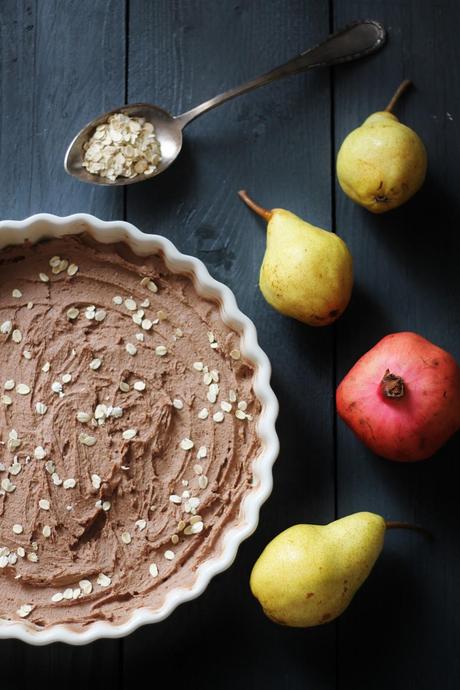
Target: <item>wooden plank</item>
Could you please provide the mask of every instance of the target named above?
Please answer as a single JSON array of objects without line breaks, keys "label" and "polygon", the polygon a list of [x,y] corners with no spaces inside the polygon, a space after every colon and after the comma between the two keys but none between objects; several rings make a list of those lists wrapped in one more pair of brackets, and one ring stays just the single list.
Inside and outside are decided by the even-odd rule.
[{"label": "wooden plank", "polygon": [[108,3],[103,0],[48,0],[44,1],[6,0],[0,4],[1,58],[0,85],[1,102],[0,117],[0,147],[2,159],[0,178],[2,191],[0,215],[4,218],[23,218],[32,213],[49,212],[61,215],[82,211],[93,213],[105,219],[120,218],[123,212],[123,192],[84,185],[66,174],[63,167],[64,154],[70,141],[80,128],[98,114],[124,102],[125,64],[125,0],[118,0]]},{"label": "wooden plank", "polygon": [[32,647],[21,642],[0,641],[0,657],[5,666],[2,685],[5,690],[12,690],[17,687],[23,690],[34,690],[38,687],[45,687],[47,683],[59,683],[59,686],[77,690],[99,686],[103,688],[110,687],[116,690],[121,689],[121,642],[116,640],[102,640],[83,647],[74,647],[58,643],[44,647]]},{"label": "wooden plank", "polygon": [[[68,0],[64,3],[58,0],[34,1],[4,0],[0,6],[0,144],[2,165],[0,169],[1,211],[2,218],[23,218],[32,213],[47,211],[63,215],[79,211],[88,211],[107,219],[121,217],[123,210],[123,195],[112,190],[95,189],[77,182],[65,174],[63,167],[64,153],[71,137],[86,121],[102,111],[123,102],[125,77],[125,0]],[[55,645],[38,649],[13,641],[2,641],[0,645],[0,655],[4,663],[2,687],[31,689],[44,684],[48,678],[58,679],[63,687],[92,687],[95,681],[102,681],[101,687],[118,687],[119,641],[100,642],[88,648],[73,648]]]},{"label": "wooden plank", "polygon": [[[327,228],[331,224],[329,78],[327,71],[294,77],[228,104],[190,125],[181,157],[160,179],[128,189],[127,218],[145,231],[165,234],[182,250],[201,257],[213,275],[234,289],[242,309],[255,320],[262,346],[271,358],[274,370],[273,383],[282,406],[278,428],[282,441],[282,452],[275,470],[275,492],[262,512],[258,533],[240,549],[235,566],[215,580],[202,598],[177,610],[167,622],[137,632],[125,642],[124,682],[131,684],[148,658],[157,660],[173,675],[179,661],[188,687],[226,687],[334,688],[334,627],[323,628],[313,633],[280,628],[265,620],[248,590],[249,570],[266,542],[282,529],[301,521],[329,521],[334,513],[333,411],[332,406],[332,329],[314,330],[278,315],[266,305],[257,288],[258,272],[264,249],[264,228],[237,199],[236,191],[244,186],[264,205],[286,207]],[[175,114],[281,63],[326,36],[329,30],[328,4],[290,0],[283,2],[220,0],[218,11],[213,0],[159,0],[154,3],[131,0],[128,91],[131,101],[150,99]]]},{"label": "wooden plank", "polygon": [[[379,55],[348,70],[337,70],[334,78],[336,149],[348,132],[360,124],[368,114],[384,107],[396,85],[405,77],[413,78],[416,88],[405,96],[398,109],[401,119],[416,130],[426,143],[429,157],[429,177],[422,191],[406,207],[378,218],[355,206],[337,188],[337,228],[350,246],[356,265],[356,289],[350,309],[338,326],[338,373],[339,381],[356,359],[388,332],[413,329],[448,350],[460,360],[460,322],[458,257],[460,252],[458,186],[460,133],[456,122],[460,108],[459,66],[460,50],[456,28],[460,20],[460,6],[452,0],[406,0],[402,2],[334,0],[336,26],[361,16],[380,18],[390,30],[390,43]],[[430,543],[415,534],[388,534],[386,548],[372,576],[339,624],[339,688],[403,689],[459,688],[460,664],[458,649],[460,634],[460,596],[457,584],[460,578],[460,563],[458,493],[460,436],[430,461],[411,465],[391,463],[372,456],[339,421],[338,432],[338,508],[340,516],[366,508],[394,519],[414,520],[432,530],[436,538]]]}]

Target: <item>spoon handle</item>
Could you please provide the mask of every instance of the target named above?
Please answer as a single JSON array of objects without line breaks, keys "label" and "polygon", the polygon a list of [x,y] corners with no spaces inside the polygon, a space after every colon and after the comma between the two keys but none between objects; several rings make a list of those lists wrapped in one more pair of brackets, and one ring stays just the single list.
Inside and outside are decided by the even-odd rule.
[{"label": "spoon handle", "polygon": [[271,71],[260,76],[244,84],[229,90],[205,102],[174,118],[179,125],[183,128],[197,117],[225,102],[285,76],[302,72],[315,67],[324,66],[330,66],[354,60],[368,55],[378,50],[384,45],[386,38],[386,31],[380,23],[372,20],[364,20],[352,24],[331,35],[322,43],[304,52]]}]

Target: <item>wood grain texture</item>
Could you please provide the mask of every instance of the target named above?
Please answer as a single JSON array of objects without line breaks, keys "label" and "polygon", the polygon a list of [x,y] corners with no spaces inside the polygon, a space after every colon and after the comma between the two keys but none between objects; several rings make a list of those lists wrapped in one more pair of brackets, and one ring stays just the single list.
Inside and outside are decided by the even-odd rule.
[{"label": "wood grain texture", "polygon": [[119,190],[99,189],[79,183],[64,172],[63,165],[65,151],[72,138],[89,119],[125,101],[125,0],[83,0],[46,0],[42,2],[22,0],[3,0],[0,4],[0,94],[1,98],[0,123],[2,167],[0,171],[1,189],[1,212],[3,218],[23,218],[32,213],[49,212],[63,215],[84,210],[105,219],[121,217],[123,213],[123,192]]},{"label": "wood grain texture", "polygon": [[[267,506],[263,508],[258,532],[241,547],[234,567],[214,580],[202,598],[177,610],[166,623],[139,631],[125,642],[124,677],[125,687],[134,687],[147,654],[167,668],[175,668],[178,654],[190,688],[331,688],[335,686],[334,655],[335,632],[333,626],[309,633],[277,627],[265,620],[248,590],[249,571],[267,540],[290,524],[307,520],[329,521],[334,512],[332,373],[332,330],[311,330],[270,310],[261,296],[256,283],[265,245],[265,228],[237,198],[237,189],[246,188],[264,205],[286,207],[326,227],[331,225],[330,120],[329,75],[326,71],[293,77],[230,103],[196,121],[186,130],[184,152],[171,169],[152,183],[128,189],[127,218],[147,232],[160,232],[175,242],[180,249],[200,257],[214,276],[233,288],[242,309],[255,321],[262,346],[273,362],[273,385],[282,405],[278,429],[284,445],[275,469],[275,489]],[[328,5],[297,0],[239,2],[224,0],[217,5],[211,0],[141,2],[130,1],[128,99],[150,99],[176,114],[289,59],[329,34]]]},{"label": "wood grain texture", "polygon": [[[0,169],[1,217],[20,219],[37,212],[53,212],[59,215],[82,211],[91,212],[104,219],[119,218],[123,213],[123,194],[113,190],[94,189],[70,178],[63,170],[64,155],[68,142],[86,121],[102,111],[123,102],[125,89],[125,3],[121,0],[75,0],[34,2],[3,0],[0,4],[0,146],[2,165]],[[30,690],[45,686],[51,678],[63,687],[74,688],[90,687],[95,682],[118,689],[121,642],[102,641],[85,648],[73,648],[57,645],[41,648],[33,648],[16,641],[2,641],[0,645],[0,656],[5,666],[1,682],[2,688]]]},{"label": "wood grain texture", "polygon": [[[390,31],[388,47],[374,59],[335,73],[335,117],[336,145],[370,113],[383,107],[402,78],[412,78],[416,87],[404,96],[397,111],[402,120],[417,131],[428,148],[429,174],[423,190],[401,209],[377,218],[355,205],[337,188],[337,228],[350,246],[356,264],[356,290],[350,309],[337,328],[338,376],[342,377],[357,358],[387,333],[412,329],[460,357],[460,278],[457,261],[460,251],[459,160],[456,152],[460,144],[458,123],[460,96],[459,76],[460,46],[455,28],[460,20],[459,3],[445,1],[357,2],[335,1],[336,26],[358,16],[371,16],[382,20]],[[338,428],[338,510],[340,515],[367,508],[391,518],[415,521],[431,530],[435,537],[432,543],[414,534],[390,533],[375,572],[339,624],[338,671],[341,688],[357,688],[382,688],[453,689],[459,686],[460,596],[457,585],[460,578],[460,560],[458,494],[460,437],[453,440],[430,461],[405,466],[373,457],[340,422]]]}]

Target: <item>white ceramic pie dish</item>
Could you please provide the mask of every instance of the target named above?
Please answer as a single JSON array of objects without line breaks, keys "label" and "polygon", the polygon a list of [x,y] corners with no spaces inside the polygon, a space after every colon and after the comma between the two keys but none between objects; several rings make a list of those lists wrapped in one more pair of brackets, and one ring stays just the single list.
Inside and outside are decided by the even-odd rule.
[{"label": "white ceramic pie dish", "polygon": [[257,527],[260,508],[272,490],[272,466],[278,454],[279,446],[275,425],[278,409],[278,402],[270,386],[271,367],[267,357],[258,345],[255,326],[238,308],[234,295],[229,288],[212,278],[201,260],[180,253],[171,242],[162,236],[145,234],[129,223],[121,221],[106,222],[88,214],[77,214],[61,218],[50,214],[36,214],[22,221],[0,221],[0,249],[8,245],[23,243],[26,239],[35,244],[38,240],[86,232],[100,243],[124,242],[138,255],[160,254],[171,271],[192,275],[198,295],[216,300],[220,305],[221,316],[225,323],[241,334],[240,351],[255,366],[254,390],[261,404],[261,411],[257,427],[262,449],[253,464],[254,486],[243,500],[238,525],[228,530],[221,541],[221,554],[204,562],[198,567],[195,580],[191,586],[175,589],[169,592],[161,608],[154,610],[147,607],[136,609],[124,623],[93,622],[80,631],[64,625],[53,625],[47,628],[38,628],[26,620],[19,622],[0,620],[0,639],[15,638],[34,645],[42,645],[54,642],[82,645],[100,638],[114,638],[126,636],[142,625],[163,621],[179,604],[202,595],[212,577],[228,568],[233,563],[239,546]]}]

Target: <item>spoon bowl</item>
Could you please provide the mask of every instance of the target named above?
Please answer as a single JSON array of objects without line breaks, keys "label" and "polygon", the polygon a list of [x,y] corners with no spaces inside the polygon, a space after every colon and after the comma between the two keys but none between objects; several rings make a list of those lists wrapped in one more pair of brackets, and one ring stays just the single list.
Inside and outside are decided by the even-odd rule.
[{"label": "spoon bowl", "polygon": [[[84,182],[106,186],[122,186],[152,178],[167,169],[177,157],[181,151],[183,140],[182,130],[183,126],[179,118],[175,118],[165,110],[157,106],[145,103],[138,103],[122,106],[106,113],[93,120],[84,127],[72,141],[66,153],[64,163],[65,170],[71,175]],[[153,173],[147,174],[138,174],[133,178],[119,177],[113,181],[95,174],[89,173],[82,164],[84,156],[84,145],[91,137],[98,125],[105,123],[110,116],[119,113],[132,117],[141,117],[154,126],[157,139],[160,145],[161,159]]]}]

